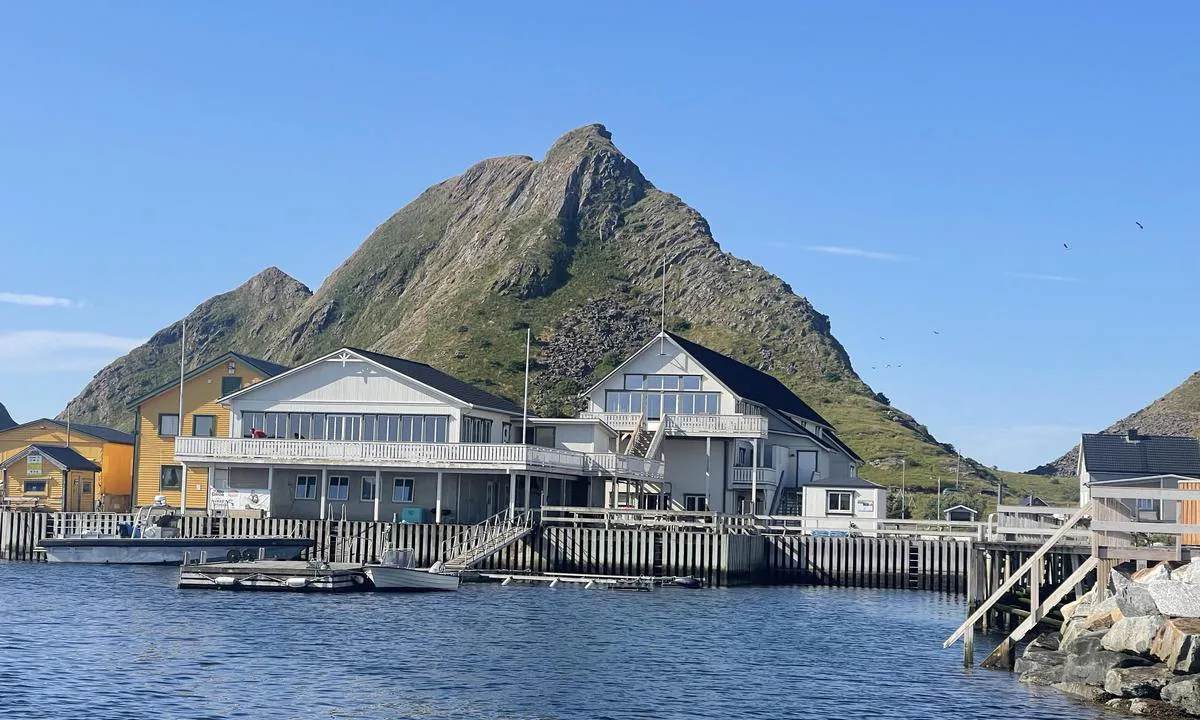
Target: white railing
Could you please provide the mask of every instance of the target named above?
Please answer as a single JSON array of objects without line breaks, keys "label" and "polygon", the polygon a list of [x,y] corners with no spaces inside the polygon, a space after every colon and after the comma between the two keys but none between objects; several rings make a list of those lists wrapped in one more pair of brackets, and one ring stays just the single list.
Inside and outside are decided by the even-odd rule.
[{"label": "white railing", "polygon": [[665,464],[661,461],[629,455],[608,453],[604,454],[590,454],[589,458],[594,464],[596,473],[607,475],[615,474],[621,477],[651,480],[660,480],[665,478]]},{"label": "white railing", "polygon": [[[752,473],[755,469],[747,467],[733,467],[730,479],[730,487],[737,489],[747,489],[751,487],[752,483]],[[757,484],[761,486],[766,485],[772,486],[778,484],[778,478],[777,473],[774,469],[768,468],[757,468]]]},{"label": "white railing", "polygon": [[238,461],[262,462],[273,461],[295,463],[369,465],[392,464],[407,467],[456,467],[478,469],[543,469],[580,475],[630,472],[635,474],[622,476],[649,479],[661,479],[665,473],[662,464],[631,456],[611,454],[596,454],[530,445],[487,443],[406,443],[230,438],[176,437],[175,458],[184,462]]},{"label": "white railing", "polygon": [[55,537],[69,537],[81,535],[118,535],[120,523],[132,523],[134,515],[127,513],[56,512],[51,515]]},{"label": "white railing", "polygon": [[[666,417],[666,434],[677,436],[703,436],[762,438],[768,435],[768,421],[766,417],[750,415],[686,415],[674,414]],[[600,419],[615,430],[625,432],[634,431],[637,427],[642,415],[635,413],[619,413],[583,412],[580,417],[594,419]]]},{"label": "white railing", "polygon": [[533,512],[525,511],[512,515],[506,509],[469,528],[444,540],[440,548],[440,558],[447,564],[468,567],[491,553],[530,531],[533,524]]}]

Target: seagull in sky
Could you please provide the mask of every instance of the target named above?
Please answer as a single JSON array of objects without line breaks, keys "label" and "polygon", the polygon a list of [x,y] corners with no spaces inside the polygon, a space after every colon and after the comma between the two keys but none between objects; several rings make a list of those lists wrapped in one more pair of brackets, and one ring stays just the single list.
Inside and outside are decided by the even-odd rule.
[{"label": "seagull in sky", "polygon": [[933,334],[938,335],[940,335],[940,332],[936,330],[933,330]]},{"label": "seagull in sky", "polygon": [[882,341],[886,341],[886,338],[882,336],[881,336],[878,338]]},{"label": "seagull in sky", "polygon": [[1063,243],[1063,246],[1064,248],[1069,250],[1070,249],[1068,244],[1067,243]]},{"label": "seagull in sky", "polygon": [[1140,229],[1144,229],[1142,223],[1135,221],[1135,223],[1138,227]]}]

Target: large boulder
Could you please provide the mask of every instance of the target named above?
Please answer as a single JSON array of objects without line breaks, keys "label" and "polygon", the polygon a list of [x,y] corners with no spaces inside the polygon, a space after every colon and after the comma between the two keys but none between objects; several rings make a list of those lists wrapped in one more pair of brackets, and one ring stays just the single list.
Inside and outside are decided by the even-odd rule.
[{"label": "large boulder", "polygon": [[1200,557],[1192,558],[1192,561],[1170,572],[1170,579],[1177,581],[1200,584]]},{"label": "large boulder", "polygon": [[1064,681],[1069,682],[1076,682],[1099,687],[1104,686],[1109,671],[1116,668],[1124,668],[1149,665],[1150,661],[1142,657],[1104,650],[1080,655],[1068,655],[1064,668]]},{"label": "large boulder", "polygon": [[1139,570],[1132,574],[1131,579],[1136,582],[1145,584],[1156,581],[1170,578],[1171,574],[1171,566],[1166,562],[1161,562],[1156,565]]},{"label": "large boulder", "polygon": [[1039,685],[1053,685],[1063,682],[1065,678],[1065,666],[1059,665],[1057,666],[1046,666],[1024,672],[1019,676],[1019,681],[1023,683]]},{"label": "large boulder", "polygon": [[1192,618],[1171,618],[1164,621],[1159,633],[1152,643],[1150,651],[1153,656],[1161,660],[1173,671],[1181,673],[1200,673],[1200,619]]},{"label": "large boulder", "polygon": [[1059,667],[1065,664],[1066,656],[1063,652],[1034,648],[1031,644],[1021,657],[1016,660],[1013,669],[1017,674],[1022,674],[1051,667]]},{"label": "large boulder", "polygon": [[1114,569],[1111,573],[1111,581],[1113,589],[1113,597],[1118,608],[1125,617],[1132,617],[1158,614],[1157,608],[1145,585],[1134,581]]},{"label": "large boulder", "polygon": [[1178,678],[1162,664],[1149,666],[1117,668],[1108,671],[1105,678],[1104,687],[1105,691],[1117,697],[1130,698],[1159,698],[1161,689]]},{"label": "large boulder", "polygon": [[1101,688],[1076,682],[1066,681],[1053,684],[1054,688],[1070,696],[1087,701],[1101,703],[1111,699],[1111,695]]},{"label": "large boulder", "polygon": [[1129,713],[1135,715],[1143,715],[1162,716],[1167,705],[1159,700],[1141,698],[1137,698],[1130,701],[1128,709]]},{"label": "large boulder", "polygon": [[1151,647],[1156,637],[1163,626],[1165,619],[1162,615],[1146,615],[1137,617],[1125,617],[1115,623],[1104,636],[1101,643],[1103,648],[1116,652],[1124,652],[1147,656],[1151,655]]},{"label": "large boulder", "polygon": [[1171,705],[1193,715],[1200,715],[1200,677],[1191,677],[1165,686],[1161,691],[1161,698]]},{"label": "large boulder", "polygon": [[1107,630],[1084,631],[1081,625],[1077,624],[1068,629],[1064,635],[1059,649],[1068,655],[1080,655],[1093,653],[1103,649],[1102,642]]},{"label": "large boulder", "polygon": [[1054,651],[1059,650],[1061,642],[1061,632],[1047,632],[1039,635],[1030,642],[1026,649],[1026,654],[1032,651],[1041,650],[1050,650]]},{"label": "large boulder", "polygon": [[1195,618],[1200,616],[1200,585],[1167,579],[1149,582],[1145,586],[1158,609],[1161,614],[1169,616]]},{"label": "large boulder", "polygon": [[1116,596],[1110,596],[1094,606],[1093,610],[1082,622],[1084,630],[1090,630],[1107,629],[1123,616],[1118,606]]}]

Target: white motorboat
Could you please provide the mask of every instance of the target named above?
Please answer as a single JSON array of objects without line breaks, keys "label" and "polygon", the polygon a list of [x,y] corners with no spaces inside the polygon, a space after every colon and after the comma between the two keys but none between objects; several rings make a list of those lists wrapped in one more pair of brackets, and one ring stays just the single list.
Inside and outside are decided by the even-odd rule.
[{"label": "white motorboat", "polygon": [[41,543],[49,562],[97,563],[102,564],[181,564],[185,557],[231,560],[252,559],[293,560],[313,544],[308,539],[276,536],[267,537],[225,538],[215,537],[181,538],[177,527],[180,517],[160,496],[155,499],[155,504],[138,509],[131,523],[122,523],[117,535],[94,532],[80,532],[69,536],[43,539]]},{"label": "white motorboat", "polygon": [[409,549],[389,549],[383,551],[380,563],[365,565],[363,570],[377,591],[454,591],[459,588],[460,580],[458,575],[439,571],[438,566],[428,569],[418,569],[413,566],[413,551]]}]

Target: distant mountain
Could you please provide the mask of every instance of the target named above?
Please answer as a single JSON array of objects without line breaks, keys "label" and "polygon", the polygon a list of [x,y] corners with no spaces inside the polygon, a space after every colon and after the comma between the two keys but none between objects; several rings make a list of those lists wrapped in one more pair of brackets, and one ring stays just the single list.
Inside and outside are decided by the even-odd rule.
[{"label": "distant mountain", "polygon": [[[666,327],[775,375],[837,425],[843,437],[868,461],[865,476],[899,486],[902,457],[906,461],[908,487],[934,484],[934,476],[953,477],[957,457],[912,417],[893,407],[858,376],[826,317],[776,275],[722,251],[704,218],[677,197],[655,187],[615,145],[603,125],[587,125],[561,136],[540,161],[524,156],[498,157],[474,164],[461,175],[434,185],[381,224],[314,294],[276,269],[268,270],[234,292],[214,298],[189,315],[188,328],[198,328],[198,345],[188,345],[193,366],[231,348],[286,364],[299,363],[347,344],[418,359],[510,398],[521,398],[525,328],[534,329],[533,407],[543,413],[567,413],[577,409],[578,393],[659,331],[663,260],[667,262]],[[71,405],[76,419],[130,427],[125,401],[172,377],[178,364],[178,322],[101,372]],[[962,477],[994,479],[989,470],[965,460]]]},{"label": "distant mountain", "polygon": [[[188,367],[196,367],[232,349],[254,356],[265,354],[277,329],[283,326],[312,294],[309,289],[277,268],[271,266],[236,289],[206,300],[186,317]],[[144,344],[102,369],[69,404],[73,419],[129,431],[133,430],[133,415],[126,407],[127,402],[179,376],[181,320],[157,332]]]},{"label": "distant mountain", "polygon": [[[1200,371],[1193,374],[1180,385],[1148,406],[1121,419],[1100,432],[1106,433],[1123,434],[1131,428],[1148,435],[1200,435]],[[1078,445],[1056,460],[1028,471],[1032,474],[1051,476],[1073,476],[1077,474],[1078,458]]]},{"label": "distant mountain", "polygon": [[18,424],[13,419],[3,404],[0,404],[0,430],[5,430]]}]

